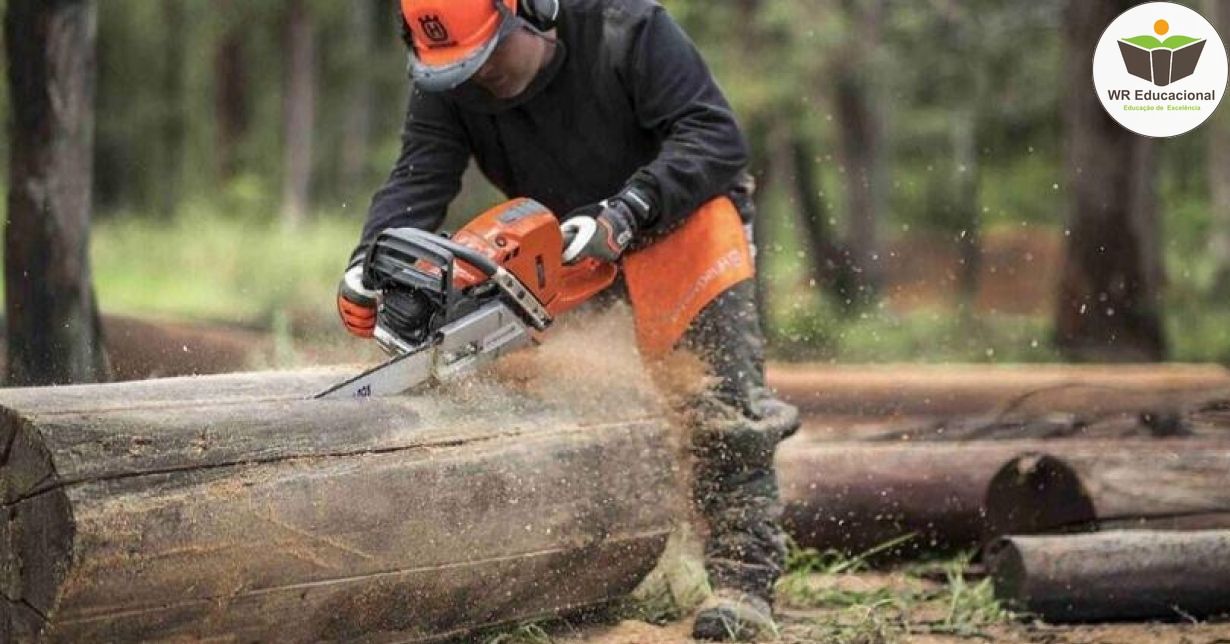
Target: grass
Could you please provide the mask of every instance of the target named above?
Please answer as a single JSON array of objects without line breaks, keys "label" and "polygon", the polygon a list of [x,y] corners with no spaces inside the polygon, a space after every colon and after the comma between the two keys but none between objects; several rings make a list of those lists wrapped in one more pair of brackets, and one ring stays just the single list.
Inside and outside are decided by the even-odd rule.
[{"label": "grass", "polygon": [[[186,204],[176,216],[160,220],[119,212],[96,220],[91,237],[91,259],[100,307],[107,313],[242,325],[302,337],[304,329],[333,331],[335,284],[358,236],[362,217],[319,216],[298,230],[286,230],[256,207],[242,201],[228,213],[215,204]],[[794,245],[764,250],[774,253],[766,295],[771,308],[767,326],[774,358],[852,363],[887,362],[1040,363],[1061,359],[1050,346],[1051,320],[1040,316],[964,314],[948,306],[897,312],[881,304],[847,316],[812,289],[797,289],[801,267]],[[1207,240],[1209,224],[1204,204],[1192,202],[1175,211],[1179,218],[1196,222],[1170,234],[1165,254],[1169,278],[1163,315],[1174,361],[1217,361],[1230,363],[1230,308],[1215,296],[1214,265],[1206,252],[1197,252]]]},{"label": "grass", "polygon": [[1057,362],[1060,356],[1049,346],[1050,330],[1049,321],[1033,316],[981,314],[977,316],[954,314],[950,311],[920,309],[904,313],[893,312],[881,305],[850,317],[844,316],[825,301],[814,304],[776,310],[774,323],[770,325],[772,346],[778,359],[844,362],[850,363],[907,361],[920,362],[1006,363]]},{"label": "grass", "polygon": [[484,644],[552,644],[553,640],[546,627],[546,622],[538,621],[533,621],[516,625],[506,630],[491,633],[483,637],[480,641]]},{"label": "grass", "polygon": [[139,218],[114,218],[97,223],[93,232],[91,252],[99,301],[102,310],[119,313],[230,322],[272,328],[279,315],[300,316],[333,315],[333,291],[357,239],[359,223],[335,218],[317,218],[295,232],[273,223],[189,209],[169,222],[153,222]]},{"label": "grass", "polygon": [[[990,578],[972,580],[969,576],[970,554],[943,561],[909,565],[892,572],[892,583],[874,583],[854,576],[866,572],[871,560],[911,539],[914,535],[905,535],[855,556],[793,548],[787,563],[787,573],[778,583],[778,596],[786,606],[801,609],[823,609],[802,628],[806,636],[821,641],[853,644],[897,641],[910,635],[927,634],[946,634],[967,637],[985,637],[988,628],[1012,621],[1016,617],[995,600]],[[945,581],[939,584],[928,579],[938,567]]]}]

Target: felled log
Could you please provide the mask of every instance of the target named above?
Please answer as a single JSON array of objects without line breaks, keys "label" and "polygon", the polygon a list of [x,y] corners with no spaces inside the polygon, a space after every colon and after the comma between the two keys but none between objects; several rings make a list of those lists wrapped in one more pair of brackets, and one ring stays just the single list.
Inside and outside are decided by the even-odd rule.
[{"label": "felled log", "polygon": [[1060,536],[1011,536],[990,545],[986,558],[997,598],[1020,610],[1038,615],[1047,621],[1064,622],[1202,618],[1230,613],[1230,530],[1186,532],[1122,531]]},{"label": "felled log", "polygon": [[0,391],[0,441],[6,457],[0,471],[0,641],[130,641],[215,638],[230,641],[423,641],[468,632],[475,628],[607,602],[628,593],[655,564],[677,510],[672,440],[656,412],[633,397],[622,413],[599,417],[502,388],[469,386],[389,399],[331,402],[306,399],[343,374],[335,371],[194,378],[115,385]]},{"label": "felled log", "polygon": [[906,551],[956,548],[975,542],[982,534],[980,508],[985,484],[1000,466],[1018,452],[1006,444],[947,445],[935,444],[880,444],[791,441],[784,443],[776,456],[783,508],[783,526],[801,546],[860,553],[910,533],[918,535],[902,547]]},{"label": "felled log", "polygon": [[986,510],[988,535],[1041,533],[1055,530],[1118,527],[1230,528],[1230,444],[1199,441],[1170,441],[1146,443],[1092,445],[1056,441],[1013,459],[994,475],[986,488]]},{"label": "felled log", "polygon": [[783,398],[798,406],[804,415],[845,414],[862,417],[908,416],[967,416],[1012,410],[1034,415],[1059,412],[1093,415],[1160,405],[1173,406],[1230,392],[1230,371],[1214,365],[1116,365],[1112,368],[1075,365],[1032,365],[1025,367],[966,365],[921,366],[917,365],[851,366],[828,366],[771,364],[767,379]]},{"label": "felled log", "polygon": [[[1051,468],[1006,493],[993,491],[1004,487],[1006,466],[1022,455],[1048,450],[1090,458],[1109,453],[1135,454],[1135,460],[1149,460],[1149,455],[1189,453],[1230,454],[1230,443],[1175,439],[1137,439],[1118,441],[946,441],[855,443],[806,441],[795,438],[782,444],[777,456],[778,474],[784,506],[783,524],[800,545],[858,553],[910,533],[916,536],[901,551],[931,551],[961,549],[979,544],[983,539],[1024,529],[1020,518],[1033,515],[1013,508],[1039,508],[1038,513],[1065,511],[1055,498],[1080,497],[1079,489],[1058,484],[1074,477],[1050,477]],[[1206,456],[1202,462],[1209,465],[1205,479],[1195,475],[1182,485],[1177,474],[1159,480],[1165,483],[1151,487],[1161,504],[1178,492],[1166,492],[1171,483],[1204,501],[1182,505],[1157,505],[1173,516],[1178,508],[1211,512],[1218,507],[1230,512],[1230,460],[1221,471],[1214,468],[1223,456]],[[1138,481],[1145,485],[1149,476],[1160,476],[1167,459],[1164,455],[1154,467],[1145,467]],[[1047,479],[1053,493],[1037,496],[1030,481]],[[1108,489],[1103,495],[1112,500],[1117,492]]]}]

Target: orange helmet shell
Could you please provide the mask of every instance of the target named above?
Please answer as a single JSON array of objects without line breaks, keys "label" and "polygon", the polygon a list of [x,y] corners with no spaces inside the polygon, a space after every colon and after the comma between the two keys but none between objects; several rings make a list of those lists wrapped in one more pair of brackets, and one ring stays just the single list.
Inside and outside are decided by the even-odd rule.
[{"label": "orange helmet shell", "polygon": [[508,8],[510,15],[515,13],[518,0],[401,0],[401,10],[413,37],[415,53],[421,64],[430,67],[437,67],[454,65],[478,53],[497,36],[504,17],[496,5],[501,2]]}]

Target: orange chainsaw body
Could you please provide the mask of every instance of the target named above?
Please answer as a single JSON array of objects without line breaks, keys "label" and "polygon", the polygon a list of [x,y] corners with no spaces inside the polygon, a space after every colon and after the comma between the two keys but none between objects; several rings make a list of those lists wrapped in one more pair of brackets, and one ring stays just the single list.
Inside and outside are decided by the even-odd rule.
[{"label": "orange chainsaw body", "polygon": [[[473,249],[491,259],[517,278],[543,305],[553,318],[574,308],[611,285],[618,275],[617,265],[586,259],[572,265],[564,265],[562,260],[563,240],[559,221],[551,211],[537,202],[529,199],[516,199],[490,209],[467,224],[453,236],[453,241]],[[463,262],[458,262],[453,285],[460,290],[475,285],[487,279],[482,272]]]}]

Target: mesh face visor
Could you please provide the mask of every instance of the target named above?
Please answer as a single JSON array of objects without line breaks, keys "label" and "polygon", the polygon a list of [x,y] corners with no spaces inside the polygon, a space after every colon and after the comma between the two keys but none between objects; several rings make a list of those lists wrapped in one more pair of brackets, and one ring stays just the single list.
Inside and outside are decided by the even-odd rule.
[{"label": "mesh face visor", "polygon": [[454,62],[440,65],[429,65],[422,62],[418,54],[419,43],[415,43],[410,56],[410,74],[416,85],[427,92],[440,92],[456,89],[472,77],[488,60],[498,45],[510,34],[521,26],[522,20],[516,16],[501,2],[496,1],[500,16],[500,23],[494,36],[472,53]]}]

